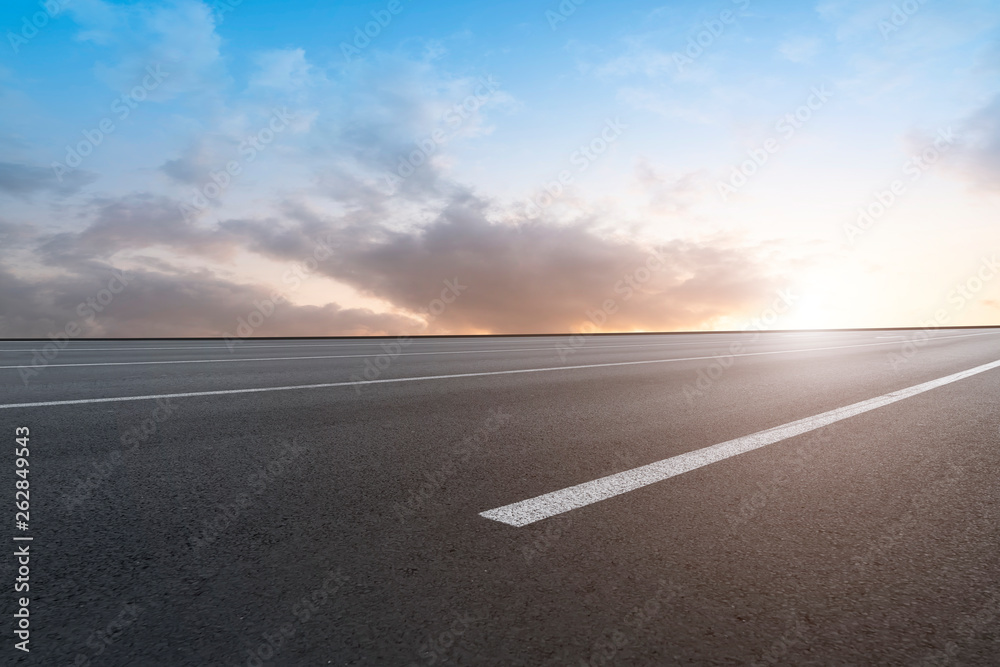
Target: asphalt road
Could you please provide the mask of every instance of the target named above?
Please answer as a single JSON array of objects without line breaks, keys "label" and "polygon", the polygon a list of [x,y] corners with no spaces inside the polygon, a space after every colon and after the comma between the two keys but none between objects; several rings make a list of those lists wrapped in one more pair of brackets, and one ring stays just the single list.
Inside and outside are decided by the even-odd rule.
[{"label": "asphalt road", "polygon": [[[8,540],[12,550],[30,544],[30,654],[14,649],[16,557],[3,559],[5,627],[0,663],[59,665],[339,665],[998,664],[1000,653],[1000,367],[1000,329],[913,332],[889,331],[638,336],[337,340],[249,340],[230,349],[220,341],[75,341],[42,364],[41,342],[0,342],[0,432],[7,438]],[[30,528],[14,527],[15,427],[30,428]]]}]

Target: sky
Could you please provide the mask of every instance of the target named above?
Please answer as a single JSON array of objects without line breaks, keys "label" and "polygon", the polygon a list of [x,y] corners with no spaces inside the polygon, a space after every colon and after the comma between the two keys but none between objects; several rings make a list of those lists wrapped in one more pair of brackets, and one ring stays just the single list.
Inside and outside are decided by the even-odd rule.
[{"label": "sky", "polygon": [[10,0],[0,10],[0,337],[304,336],[667,331],[976,325],[1000,324],[1000,88],[1000,1],[642,2],[417,2],[409,0],[362,2]]}]

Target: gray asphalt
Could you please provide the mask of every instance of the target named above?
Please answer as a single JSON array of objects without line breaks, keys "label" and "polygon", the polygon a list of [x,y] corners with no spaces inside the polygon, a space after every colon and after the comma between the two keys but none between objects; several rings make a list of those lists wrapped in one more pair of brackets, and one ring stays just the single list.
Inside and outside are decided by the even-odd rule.
[{"label": "gray asphalt", "polygon": [[[230,349],[221,341],[72,341],[25,381],[19,368],[1,368],[0,423],[13,448],[15,426],[31,430],[31,654],[14,651],[10,614],[0,663],[81,665],[688,665],[997,664],[1000,653],[1000,369],[991,370],[724,461],[520,528],[485,519],[479,513],[916,385],[1000,359],[1000,329],[941,330],[906,345],[915,332],[895,331],[412,339],[391,358],[393,340],[247,340]],[[11,405],[342,383],[365,378],[417,380],[356,385],[21,407]],[[0,341],[0,366],[28,365],[44,342]],[[13,497],[14,457],[8,455],[6,477]],[[16,577],[14,558],[3,562],[7,582]],[[670,359],[662,363],[572,367]],[[9,586],[4,608],[12,610],[16,596]]]}]

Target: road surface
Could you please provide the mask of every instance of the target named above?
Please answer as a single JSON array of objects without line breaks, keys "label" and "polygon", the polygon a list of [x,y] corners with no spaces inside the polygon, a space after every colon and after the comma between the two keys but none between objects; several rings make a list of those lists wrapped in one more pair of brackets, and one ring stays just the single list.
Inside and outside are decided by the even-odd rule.
[{"label": "road surface", "polygon": [[[14,501],[15,427],[30,428],[30,526],[19,532],[9,505],[8,538],[30,535],[30,564],[30,654],[15,650],[12,618],[19,595],[8,586],[5,664],[122,665],[282,665],[995,664],[1000,651],[1000,329],[944,329],[931,332],[887,331],[351,340],[205,340],[83,341],[42,355],[43,341],[0,342],[0,423],[10,449],[6,462],[10,505]],[[3,559],[8,582],[17,577],[16,557]]]}]

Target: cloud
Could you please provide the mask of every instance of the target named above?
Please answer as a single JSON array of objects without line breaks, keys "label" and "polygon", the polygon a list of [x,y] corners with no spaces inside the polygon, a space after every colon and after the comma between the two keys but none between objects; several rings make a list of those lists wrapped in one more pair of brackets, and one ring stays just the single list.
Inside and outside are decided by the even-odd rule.
[{"label": "cloud", "polygon": [[20,163],[0,162],[0,192],[22,198],[27,198],[32,194],[45,191],[64,196],[75,193],[83,187],[97,179],[97,175],[83,170],[73,170],[64,175],[61,180],[56,176],[52,169]]},{"label": "cloud", "polygon": [[[241,318],[245,320],[258,304],[269,300],[272,292],[263,286],[240,284],[222,279],[209,270],[168,272],[137,270],[125,274],[127,285],[104,306],[96,298],[111,285],[117,290],[121,285],[110,282],[117,273],[111,265],[92,265],[87,271],[30,280],[18,277],[0,264],[0,337],[42,337],[64,332],[68,324],[76,324],[84,337],[170,337],[235,335]],[[384,335],[423,332],[423,323],[414,318],[362,309],[345,309],[333,303],[322,306],[298,305],[282,302],[253,334],[264,336]]]},{"label": "cloud", "polygon": [[711,194],[711,188],[707,174],[703,172],[688,172],[677,176],[661,174],[647,159],[643,158],[636,161],[635,176],[640,192],[648,199],[651,213],[671,215],[686,212],[689,208]]},{"label": "cloud", "polygon": [[[561,332],[579,330],[591,312],[614,298],[618,311],[607,321],[606,330],[666,330],[711,328],[722,319],[750,313],[788,281],[764,260],[766,248],[742,246],[733,240],[648,242],[608,230],[622,228],[613,211],[573,220],[545,217],[526,222],[516,211],[442,178],[436,186],[436,200],[389,198],[374,189],[355,193],[351,209],[335,216],[316,213],[300,198],[290,197],[275,216],[227,219],[212,225],[182,217],[175,199],[147,193],[94,200],[81,210],[90,223],[78,232],[64,232],[39,239],[38,255],[78,277],[67,284],[40,284],[39,294],[66,292],[69,285],[96,287],[86,276],[100,275],[121,251],[134,256],[156,247],[175,256],[224,264],[240,253],[252,253],[277,262],[299,262],[310,256],[321,238],[336,250],[316,268],[320,273],[412,316],[346,311],[335,305],[290,308],[294,316],[273,325],[274,335],[301,333],[308,322],[320,327],[319,334],[364,328],[402,334],[420,327],[430,305],[450,280],[464,286],[457,301],[429,323],[431,332]],[[210,269],[192,273],[166,265],[142,275],[144,300],[174,305],[159,311],[127,297],[128,314],[101,321],[111,336],[155,331],[156,318],[164,320],[161,335],[220,335],[219,327],[267,293],[266,285],[239,285],[219,279]],[[685,210],[704,186],[698,174],[665,177],[641,161],[635,175],[657,211],[676,214]],[[402,224],[416,204],[424,223]],[[44,309],[34,315],[33,332],[48,315]],[[72,302],[78,294],[75,286],[62,301]]]},{"label": "cloud", "polygon": [[[312,195],[349,207],[362,198],[369,204],[376,189],[384,199],[389,190],[398,189],[401,197],[417,199],[436,198],[443,185],[441,163],[451,145],[490,133],[489,114],[516,108],[517,102],[501,88],[488,91],[482,80],[500,85],[488,78],[441,75],[429,62],[408,60],[397,55],[372,52],[370,57],[328,68],[308,64],[301,49],[268,52],[256,58],[261,69],[251,80],[255,82],[211,118],[193,127],[187,145],[160,163],[159,169],[175,184],[200,187],[210,182],[210,172],[222,170],[229,161],[237,160],[249,175],[240,174],[219,198],[212,200],[213,208],[223,209],[226,203],[244,194],[271,203],[282,200],[286,191],[308,189]],[[252,166],[246,155],[247,141],[266,127],[277,101],[292,115],[291,126],[263,150],[254,153]],[[418,168],[393,189],[388,180],[421,146],[431,145],[429,160],[421,153]],[[287,90],[279,88],[289,72],[294,81],[299,72],[310,84]],[[432,133],[443,140],[431,140]]]},{"label": "cloud", "polygon": [[96,198],[90,202],[84,212],[91,220],[90,225],[78,232],[63,232],[44,239],[40,247],[41,254],[53,261],[63,263],[94,258],[107,258],[123,250],[134,250],[161,246],[189,255],[208,257],[219,260],[229,258],[236,249],[233,241],[226,238],[224,233],[199,227],[196,221],[184,219],[177,201],[167,197],[143,193],[139,193],[119,198]]},{"label": "cloud", "polygon": [[207,180],[212,169],[217,167],[218,160],[209,152],[203,141],[189,147],[180,157],[166,161],[159,167],[162,172],[178,183],[188,185],[199,185]]},{"label": "cloud", "polygon": [[140,84],[147,73],[147,68],[159,66],[166,75],[164,82],[148,93],[150,99],[162,102],[182,94],[216,94],[225,80],[220,55],[221,39],[215,31],[215,16],[206,4],[192,0],[176,0],[165,5],[142,3],[130,5],[114,5],[98,0],[75,0],[66,7],[80,27],[79,40],[92,42],[105,49],[113,59],[111,63],[100,61],[94,66],[96,75],[113,89],[123,93]]},{"label": "cloud", "polygon": [[[763,260],[763,248],[743,247],[723,239],[712,243],[675,241],[655,245],[604,233],[597,221],[566,223],[547,221],[496,223],[491,218],[511,217],[491,208],[490,203],[467,192],[455,194],[433,222],[406,230],[392,229],[362,215],[345,224],[328,222],[324,232],[337,251],[318,268],[329,277],[414,314],[424,313],[448,281],[464,286],[460,298],[432,322],[434,332],[484,331],[506,333],[577,331],[587,319],[587,312],[600,308],[606,299],[615,299],[620,309],[605,326],[609,330],[661,330],[709,328],[721,318],[751,311],[784,284],[784,279]],[[280,228],[253,221],[233,221],[223,224],[227,232],[246,246],[273,259],[290,260],[304,256],[320,224],[315,219],[310,226]],[[626,279],[646,276],[629,288]],[[661,268],[649,273],[648,261]]]},{"label": "cloud", "polygon": [[783,41],[778,47],[778,51],[780,55],[791,62],[802,63],[810,61],[819,51],[821,43],[820,39],[802,36],[798,36]]},{"label": "cloud", "polygon": [[[341,249],[328,269],[336,279],[417,313],[439,292],[444,279],[456,279],[468,288],[459,301],[434,321],[435,326],[452,331],[476,330],[509,333],[532,332],[562,332],[580,329],[591,311],[601,308],[606,299],[615,299],[619,310],[607,321],[606,330],[663,330],[709,328],[720,318],[747,310],[778,288],[779,281],[751,249],[678,241],[653,245],[632,239],[608,237],[597,230],[597,224],[489,223],[483,203],[473,199],[454,202],[432,223],[416,231],[373,234],[368,230],[347,229],[338,237]],[[637,281],[634,288],[627,285],[628,276]],[[647,272],[650,262],[661,269]]]},{"label": "cloud", "polygon": [[622,77],[634,74],[641,74],[650,78],[654,78],[666,73],[675,74],[679,72],[679,68],[675,53],[666,52],[643,45],[640,40],[631,40],[626,53],[616,57],[594,69],[594,73],[600,77]]},{"label": "cloud", "polygon": [[846,41],[858,38],[873,37],[879,38],[878,27],[879,21],[885,19],[892,11],[892,7],[879,3],[872,3],[861,0],[824,0],[814,8],[820,18],[833,26],[836,38],[840,41]]},{"label": "cloud", "polygon": [[20,248],[26,244],[30,244],[34,238],[33,230],[28,224],[15,224],[0,218],[0,248],[4,249],[8,252],[15,248]]},{"label": "cloud", "polygon": [[707,104],[694,105],[689,102],[685,103],[675,94],[668,90],[658,89],[651,89],[633,86],[626,86],[619,89],[617,96],[618,100],[638,110],[651,112],[672,119],[679,119],[696,124],[707,124],[712,122],[713,116],[718,114],[719,106],[714,99],[711,107]]},{"label": "cloud", "polygon": [[987,190],[1000,191],[1000,94],[990,102],[967,119],[958,133],[960,138],[959,157],[960,167],[977,187]]},{"label": "cloud", "polygon": [[[431,63],[373,51],[361,60],[328,68],[309,65],[301,48],[261,53],[247,89],[197,128],[200,134],[184,151],[154,161],[171,180],[170,189],[97,197],[65,210],[71,230],[34,238],[35,265],[57,267],[57,274],[2,267],[0,335],[45,336],[78,317],[77,307],[106,287],[114,264],[139,267],[129,285],[100,316],[86,322],[88,336],[225,336],[271,289],[245,268],[248,254],[280,262],[300,262],[311,254],[319,237],[329,239],[334,254],[317,266],[318,273],[388,305],[385,312],[343,308],[339,304],[285,305],[256,333],[260,335],[393,334],[424,332],[562,332],[579,330],[611,298],[617,305],[604,330],[665,330],[710,328],[723,319],[755,313],[788,280],[767,261],[768,247],[743,245],[734,239],[652,241],[610,231],[637,224],[611,209],[567,206],[528,222],[518,210],[462,185],[434,160],[425,161],[388,196],[380,180],[439,128],[452,140],[467,140],[490,132],[489,112],[516,104],[500,90],[455,123],[450,113],[483,83],[475,78],[442,74]],[[212,79],[218,49],[211,17],[188,1],[150,10],[145,4],[111,9],[98,1],[82,4],[100,9],[87,39],[119,45],[124,54],[106,70],[119,73],[153,53],[168,53],[175,44],[175,27],[188,24],[194,31],[195,56],[185,83],[196,89]],[[177,184],[198,185],[207,170],[224,165],[228,144],[238,142],[266,97],[287,98],[283,84],[309,82],[294,89],[295,114],[310,115],[309,131],[284,135],[253,164],[253,174],[235,182],[205,215],[189,220],[180,213]],[[697,174],[662,176],[646,163],[635,173],[656,212],[682,214],[703,187]],[[448,282],[461,286],[459,298],[437,317],[424,316]],[[241,195],[254,199],[255,207],[225,218],[226,199]],[[150,43],[127,42],[116,29],[135,24]],[[447,144],[435,146],[435,158],[446,153]]]},{"label": "cloud", "polygon": [[258,54],[254,59],[258,67],[258,71],[250,77],[250,85],[284,91],[288,91],[323,80],[322,75],[314,66],[307,62],[303,48],[272,50]]},{"label": "cloud", "polygon": [[[284,159],[295,162],[292,168],[303,169],[311,180],[313,193],[345,205],[368,205],[368,195],[375,187],[384,199],[391,189],[400,197],[416,200],[438,198],[450,185],[442,180],[444,173],[442,165],[452,145],[491,133],[490,115],[495,112],[505,113],[517,108],[517,101],[489,76],[475,77],[453,76],[440,73],[431,63],[380,52],[324,72],[322,81],[303,89],[302,105],[319,111],[306,137],[294,147],[283,141]],[[387,177],[400,171],[401,165],[408,166],[415,154],[416,168],[392,188]],[[360,192],[367,201],[358,202]]]}]

